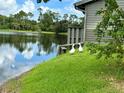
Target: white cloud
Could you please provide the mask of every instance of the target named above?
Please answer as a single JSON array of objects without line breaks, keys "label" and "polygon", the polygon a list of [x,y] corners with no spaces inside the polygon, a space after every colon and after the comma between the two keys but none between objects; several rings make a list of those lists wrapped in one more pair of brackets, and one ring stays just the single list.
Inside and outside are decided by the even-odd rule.
[{"label": "white cloud", "polygon": [[76,14],[81,15],[83,13],[80,11],[75,9],[74,7],[74,3],[80,0],[74,0],[69,6],[65,6],[64,9],[68,11],[68,13]]},{"label": "white cloud", "polygon": [[33,12],[35,9],[35,5],[32,0],[26,0],[23,5],[22,5],[20,9],[18,9],[18,12],[22,10],[27,13],[29,12]]},{"label": "white cloud", "polygon": [[39,8],[41,8],[43,13],[47,12],[47,10],[51,9],[47,7],[42,6]]},{"label": "white cloud", "polygon": [[16,0],[0,0],[0,14],[7,15],[8,15],[15,12],[17,10],[18,6]]},{"label": "white cloud", "polygon": [[[0,0],[0,14],[4,15],[8,15],[7,16],[11,14],[14,14],[22,10],[26,12],[26,13],[31,12],[33,12],[35,15],[35,17],[33,18],[37,19],[38,14],[35,13],[38,13],[36,9],[36,7],[33,0],[26,0],[22,3],[24,4],[20,4],[16,2],[18,1],[14,0]],[[73,4],[78,1],[81,1],[79,0],[65,0],[61,1],[64,2],[59,4],[64,4],[65,2],[68,3],[64,8],[58,8],[60,7],[56,8],[52,8],[45,6],[41,6],[42,10],[43,8],[43,13],[44,13],[48,10],[49,10],[60,13],[62,15],[65,13],[71,14],[75,14],[81,16],[83,15],[82,12],[79,11],[75,9]],[[58,0],[56,1],[52,0],[54,1],[52,2],[59,3]]]},{"label": "white cloud", "polygon": [[83,16],[83,13],[80,11],[75,9],[73,4],[78,1],[80,0],[75,0],[72,2],[71,3],[72,0],[64,0],[66,1],[63,0],[63,2],[71,2],[68,6],[66,6],[63,8],[51,8],[46,6],[42,6],[40,7],[42,10],[44,14],[47,10],[51,10],[51,11],[60,13],[62,15],[66,13],[70,14],[74,14],[78,16]]},{"label": "white cloud", "polygon": [[68,6],[63,8],[69,12],[69,13],[78,14],[82,14],[81,11],[77,10],[73,7],[72,6]]},{"label": "white cloud", "polygon": [[35,9],[35,5],[32,0],[25,0],[24,4],[21,5],[17,4],[16,0],[0,0],[0,14],[4,15],[8,15],[7,16],[11,14],[14,14],[22,10],[26,12],[26,13],[31,12],[33,12]]},{"label": "white cloud", "polygon": [[43,13],[47,12],[47,10],[50,10],[54,12],[61,13],[61,9],[57,9],[51,8],[44,6],[39,7],[41,8]]},{"label": "white cloud", "polygon": [[10,64],[15,61],[15,57],[17,52],[16,52],[15,48],[12,47],[11,49],[8,45],[5,46],[1,46],[0,49],[0,53],[1,51],[0,56],[0,67],[3,67],[4,64]]}]

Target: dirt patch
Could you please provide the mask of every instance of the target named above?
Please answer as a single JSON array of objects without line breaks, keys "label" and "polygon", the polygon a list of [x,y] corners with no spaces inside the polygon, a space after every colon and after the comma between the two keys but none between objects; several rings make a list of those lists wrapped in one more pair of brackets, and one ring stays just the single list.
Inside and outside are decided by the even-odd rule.
[{"label": "dirt patch", "polygon": [[117,80],[111,77],[112,78],[109,78],[110,83],[112,87],[116,88],[118,90],[122,93],[124,93],[124,80]]},{"label": "dirt patch", "polygon": [[20,83],[20,81],[18,80],[13,80],[13,81],[5,83],[4,85],[0,86],[0,93],[21,93],[19,92],[20,90],[20,86],[21,88]]}]

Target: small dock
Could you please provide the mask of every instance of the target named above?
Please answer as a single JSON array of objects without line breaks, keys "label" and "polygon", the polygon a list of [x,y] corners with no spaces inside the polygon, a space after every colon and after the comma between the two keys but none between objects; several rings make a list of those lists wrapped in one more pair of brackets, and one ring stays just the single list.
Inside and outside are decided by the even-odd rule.
[{"label": "small dock", "polygon": [[72,47],[72,44],[74,44],[76,49],[77,48],[78,48],[80,42],[83,47],[84,42],[83,44],[83,41],[84,29],[83,29],[80,27],[76,27],[72,26],[74,27],[68,27],[68,31],[67,40],[67,44],[61,45],[59,45],[59,53],[57,54],[62,54],[67,52],[68,49],[69,51]]}]

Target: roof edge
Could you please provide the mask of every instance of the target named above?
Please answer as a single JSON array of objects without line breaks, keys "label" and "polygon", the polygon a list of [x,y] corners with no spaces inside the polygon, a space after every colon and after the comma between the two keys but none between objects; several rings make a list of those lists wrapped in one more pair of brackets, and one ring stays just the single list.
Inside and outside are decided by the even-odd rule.
[{"label": "roof edge", "polygon": [[78,8],[83,9],[85,8],[85,4],[86,5],[93,2],[97,1],[98,0],[84,0],[74,3],[75,8],[76,7],[80,7]]}]

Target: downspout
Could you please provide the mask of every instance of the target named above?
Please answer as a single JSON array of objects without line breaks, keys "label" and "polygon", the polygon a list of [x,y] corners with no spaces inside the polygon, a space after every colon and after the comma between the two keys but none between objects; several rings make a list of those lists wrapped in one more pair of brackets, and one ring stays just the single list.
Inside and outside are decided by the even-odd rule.
[{"label": "downspout", "polygon": [[86,11],[81,9],[76,6],[75,5],[75,9],[79,10],[80,11],[84,14],[85,14],[84,19],[84,29],[83,38],[83,42],[87,41],[86,40],[86,25],[87,15]]}]

